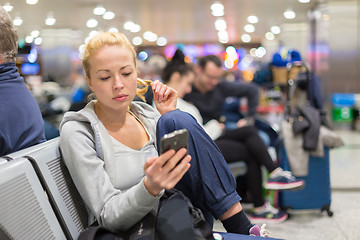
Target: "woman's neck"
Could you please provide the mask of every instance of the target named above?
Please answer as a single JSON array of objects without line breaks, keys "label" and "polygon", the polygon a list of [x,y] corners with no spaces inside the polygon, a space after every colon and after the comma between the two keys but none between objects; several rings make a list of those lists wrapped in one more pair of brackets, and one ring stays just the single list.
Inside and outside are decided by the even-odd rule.
[{"label": "woman's neck", "polygon": [[126,120],[127,110],[119,111],[108,108],[100,103],[98,102],[96,102],[94,106],[94,110],[97,116],[101,122],[105,125],[117,126],[120,127],[124,125]]}]

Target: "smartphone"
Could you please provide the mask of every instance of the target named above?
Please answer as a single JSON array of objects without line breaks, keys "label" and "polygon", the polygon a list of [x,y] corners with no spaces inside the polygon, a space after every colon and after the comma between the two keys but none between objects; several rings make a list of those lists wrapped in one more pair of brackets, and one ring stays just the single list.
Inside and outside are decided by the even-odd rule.
[{"label": "smartphone", "polygon": [[161,154],[169,150],[169,149],[173,149],[176,151],[177,151],[181,148],[188,148],[188,140],[189,132],[185,129],[182,129],[166,134],[161,138],[160,143],[160,154]]}]

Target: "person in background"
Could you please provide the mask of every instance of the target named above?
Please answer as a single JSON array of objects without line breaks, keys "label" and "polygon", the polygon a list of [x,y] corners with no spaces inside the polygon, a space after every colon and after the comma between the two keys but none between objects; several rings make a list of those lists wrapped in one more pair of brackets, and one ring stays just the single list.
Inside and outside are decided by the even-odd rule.
[{"label": "person in background", "polygon": [[0,156],[8,154],[34,145],[46,141],[44,131],[44,122],[38,104],[25,84],[23,79],[20,75],[16,66],[16,56],[18,48],[17,43],[18,38],[10,17],[1,5],[0,8],[0,93]]},{"label": "person in background", "polygon": [[[143,96],[149,84],[137,77],[136,53],[133,46],[122,33],[99,32],[86,45],[82,60],[89,86],[96,96],[97,100],[93,100],[83,109],[78,112],[66,112],[60,126],[60,147],[64,160],[75,183],[82,197],[95,216],[99,224],[114,232],[128,229],[153,209],[156,199],[160,197],[164,189],[176,188],[184,193],[196,207],[200,208],[211,226],[214,218],[221,220],[226,230],[231,233],[252,234],[260,235],[260,226],[251,224],[240,203],[241,198],[236,191],[236,183],[221,153],[211,139],[197,123],[191,115],[176,109],[177,92],[158,81],[151,82],[157,112],[149,104],[133,100],[136,95]],[[159,139],[165,134],[185,127],[190,133],[188,152],[184,148],[177,151],[171,150],[159,155],[158,150]]]},{"label": "person in background", "polygon": [[[274,163],[267,150],[265,145],[259,136],[255,127],[241,123],[238,128],[231,130],[225,130],[223,124],[216,119],[212,119],[205,123],[199,111],[196,106],[186,101],[182,98],[192,91],[192,84],[196,82],[197,74],[190,64],[185,63],[183,54],[181,50],[177,50],[172,59],[166,66],[163,71],[162,80],[166,85],[176,90],[179,96],[177,106],[181,110],[190,113],[213,139],[219,148],[228,163],[241,160],[245,161],[248,167],[247,180],[248,189],[251,196],[251,202],[254,203],[254,210],[248,215],[253,222],[282,222],[287,219],[287,213],[274,208],[270,204],[265,202],[262,192],[262,175],[261,166],[265,166],[270,174],[270,178],[265,187],[268,189],[280,190],[300,188],[305,183],[295,179],[290,172],[284,171]],[[210,104],[216,96],[209,95],[207,101]],[[231,84],[235,89],[245,85]],[[252,92],[256,97],[255,90],[248,90],[248,92]],[[222,103],[218,98],[220,107]],[[217,88],[214,83],[213,88]],[[217,69],[218,73],[222,72]]]}]

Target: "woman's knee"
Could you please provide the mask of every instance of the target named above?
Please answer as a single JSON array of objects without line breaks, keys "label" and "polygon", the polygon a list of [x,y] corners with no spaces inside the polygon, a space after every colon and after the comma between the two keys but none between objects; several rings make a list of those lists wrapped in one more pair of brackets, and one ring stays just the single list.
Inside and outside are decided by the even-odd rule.
[{"label": "woman's knee", "polygon": [[161,116],[158,122],[158,126],[160,126],[165,129],[169,131],[177,130],[183,128],[189,128],[192,124],[196,124],[196,120],[189,114],[181,111],[179,110],[175,110],[167,113]]}]

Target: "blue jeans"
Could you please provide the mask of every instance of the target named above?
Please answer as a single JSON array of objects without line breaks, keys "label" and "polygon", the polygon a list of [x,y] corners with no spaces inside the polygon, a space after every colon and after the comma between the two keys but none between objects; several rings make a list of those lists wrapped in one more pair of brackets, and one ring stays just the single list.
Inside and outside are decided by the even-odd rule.
[{"label": "blue jeans", "polygon": [[240,196],[236,193],[236,182],[223,156],[218,148],[211,138],[206,133],[193,117],[189,114],[179,110],[175,110],[162,115],[157,124],[157,145],[159,150],[159,142],[161,137],[166,134],[176,130],[186,128],[189,132],[188,152],[192,157],[190,169],[188,171],[176,186],[175,188],[181,191],[190,199],[194,206],[200,208],[211,227],[213,223],[213,218],[217,219],[230,208],[235,204],[241,200]]}]

